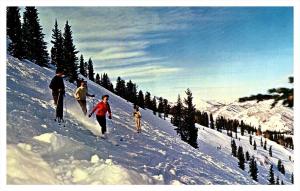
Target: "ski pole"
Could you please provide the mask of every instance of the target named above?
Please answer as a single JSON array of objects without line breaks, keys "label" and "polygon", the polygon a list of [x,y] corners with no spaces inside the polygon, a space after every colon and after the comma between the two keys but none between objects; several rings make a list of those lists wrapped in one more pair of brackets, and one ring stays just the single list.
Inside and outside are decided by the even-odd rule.
[{"label": "ski pole", "polygon": [[66,112],[65,116],[67,119],[68,110],[67,112],[67,108],[66,99],[65,102],[65,106]]}]

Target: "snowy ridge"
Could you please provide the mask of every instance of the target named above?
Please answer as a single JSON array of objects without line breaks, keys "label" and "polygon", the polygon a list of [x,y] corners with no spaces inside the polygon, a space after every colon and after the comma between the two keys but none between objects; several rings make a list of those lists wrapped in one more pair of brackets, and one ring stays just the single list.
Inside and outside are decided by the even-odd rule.
[{"label": "snowy ridge", "polygon": [[271,105],[273,102],[273,100],[268,100],[266,101],[262,101],[257,103],[256,101],[249,101],[241,103],[236,101],[228,104],[224,103],[217,102],[211,101],[204,101],[197,107],[202,111],[206,111],[213,114],[213,117],[222,116],[229,119],[235,119],[242,120],[248,124],[253,125],[258,128],[260,124],[263,131],[268,130],[286,132],[293,134],[294,129],[293,128],[293,110],[284,106],[279,102],[272,110]]},{"label": "snowy ridge", "polygon": [[[226,135],[210,129],[199,126],[199,132],[198,141],[199,149],[195,149],[180,140],[169,121],[154,116],[150,110],[141,110],[142,116],[142,134],[135,133],[134,124],[132,116],[132,104],[88,80],[89,93],[96,94],[96,99],[100,99],[101,95],[110,94],[110,103],[113,114],[113,119],[108,121],[108,140],[97,139],[95,135],[99,134],[99,127],[94,117],[90,118],[83,116],[79,106],[73,96],[75,85],[66,82],[65,113],[66,122],[65,127],[54,122],[55,108],[52,99],[51,92],[48,86],[54,74],[54,70],[42,68],[28,61],[20,61],[8,55],[7,62],[7,174],[8,184],[258,184],[248,176],[247,163],[245,172],[237,167],[237,159],[231,156],[230,145],[230,138]],[[288,185],[294,162],[287,160],[290,155],[293,159],[293,151],[288,150],[268,140],[273,146],[274,157],[267,160],[271,164],[277,165],[277,158],[281,158],[286,169],[286,176],[281,175],[275,168],[275,174]],[[268,184],[267,177],[269,166],[264,160],[268,152],[260,150],[252,152],[248,142],[248,137],[244,135],[236,145],[241,145],[263,163],[259,164],[259,184]],[[88,111],[93,105],[92,100],[88,99]],[[38,172],[45,176],[34,176],[34,171]],[[222,144],[222,150],[215,149]]]}]

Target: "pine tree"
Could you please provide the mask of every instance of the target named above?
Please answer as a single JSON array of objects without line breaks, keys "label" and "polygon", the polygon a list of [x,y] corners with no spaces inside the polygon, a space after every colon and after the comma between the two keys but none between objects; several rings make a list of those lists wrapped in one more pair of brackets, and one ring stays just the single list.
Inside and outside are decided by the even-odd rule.
[{"label": "pine tree", "polygon": [[100,80],[100,75],[98,73],[96,74],[95,83],[96,83],[100,85],[101,81]]},{"label": "pine tree", "polygon": [[183,119],[181,127],[181,132],[182,140],[186,140],[192,147],[197,148],[198,148],[197,139],[198,134],[198,130],[195,126],[195,111],[196,113],[195,105],[193,105],[193,99],[192,92],[188,88],[186,92],[187,98],[183,100],[186,106],[186,107],[183,111]]},{"label": "pine tree", "polygon": [[277,164],[277,168],[280,173],[282,170],[282,163],[281,159],[279,159]]},{"label": "pine tree", "polygon": [[291,177],[291,183],[294,184],[294,174],[292,172]]},{"label": "pine tree", "polygon": [[269,174],[269,178],[268,181],[269,179],[269,184],[272,185],[276,184],[275,183],[274,175],[273,166],[273,165],[270,166]]},{"label": "pine tree", "polygon": [[278,176],[277,175],[276,182],[275,184],[277,185],[280,185],[279,181],[280,181]]},{"label": "pine tree", "polygon": [[250,134],[249,138],[249,142],[251,146],[252,144],[252,136]]},{"label": "pine tree", "polygon": [[263,146],[263,140],[261,136],[261,139],[260,144],[262,148]]},{"label": "pine tree", "polygon": [[[79,73],[84,76],[85,76],[86,70],[85,72],[84,63],[84,59],[82,53],[79,60]],[[99,79],[100,81],[100,77],[99,75]]]},{"label": "pine tree", "polygon": [[173,115],[172,122],[174,126],[178,127],[177,129],[177,133],[181,134],[180,133],[180,129],[182,122],[183,109],[183,105],[179,94],[178,96],[176,106],[174,107],[174,111]]},{"label": "pine tree", "polygon": [[254,181],[255,179],[256,183],[258,181],[257,177],[258,179],[258,170],[256,162],[254,156],[252,156],[252,157],[249,164],[249,171],[250,175]]},{"label": "pine tree", "polygon": [[95,81],[94,75],[95,73],[94,72],[92,59],[90,58],[89,57],[88,64],[88,76],[91,81]]},{"label": "pine tree", "polygon": [[9,37],[11,41],[11,42],[8,47],[8,50],[12,56],[22,59],[25,55],[24,49],[24,44],[22,38],[22,30],[21,26],[20,15],[19,11],[20,11],[19,7],[7,7],[6,11],[7,15],[7,34]]},{"label": "pine tree", "polygon": [[168,115],[170,111],[170,104],[169,106],[168,101],[169,100],[165,99],[163,101],[163,106],[164,110],[163,108],[164,114],[164,120],[167,116],[168,118]]},{"label": "pine tree", "polygon": [[159,100],[157,111],[158,111],[158,115],[161,119],[162,116],[160,115],[162,114],[164,109],[163,106],[163,98],[161,97],[160,96],[158,100]]},{"label": "pine tree", "polygon": [[244,133],[245,129],[243,120],[242,119],[240,127],[241,131],[241,136],[244,136]]},{"label": "pine tree", "polygon": [[44,35],[42,32],[42,28],[39,22],[38,13],[37,9],[34,7],[25,7],[25,11],[23,17],[22,33],[24,46],[23,48],[25,53],[25,58],[41,66],[45,66],[48,67],[48,59],[47,44],[44,40]]},{"label": "pine tree", "polygon": [[62,65],[64,61],[63,56],[63,39],[62,35],[61,30],[58,29],[58,27],[57,20],[55,20],[54,30],[53,28],[52,33],[53,31],[51,43],[53,44],[53,47],[51,49],[51,61],[55,66],[56,64],[57,68],[61,68],[63,67]]},{"label": "pine tree", "polygon": [[79,52],[77,51],[76,50],[75,46],[73,43],[73,39],[72,34],[71,27],[68,22],[69,21],[66,21],[63,37],[63,44],[64,52],[63,50],[64,55],[64,59],[63,68],[65,72],[66,75],[71,83],[75,81],[77,79],[78,73],[77,74],[78,64],[77,66],[78,59],[76,55]]},{"label": "pine tree", "polygon": [[116,94],[123,98],[125,98],[126,92],[126,90],[125,81],[119,77],[117,79],[115,91],[116,91]]},{"label": "pine tree", "polygon": [[245,156],[246,154],[246,161],[249,161],[250,160],[250,156],[248,151],[247,150]]},{"label": "pine tree", "polygon": [[285,185],[282,179],[281,181],[281,185]]},{"label": "pine tree", "polygon": [[283,164],[281,168],[281,172],[284,176],[285,174],[285,168]]},{"label": "pine tree", "polygon": [[146,92],[145,97],[145,107],[149,109],[153,108],[152,107],[151,94],[148,92]]},{"label": "pine tree", "polygon": [[137,98],[137,87],[135,83],[133,83],[130,79],[126,84],[126,99],[132,103],[136,104]]},{"label": "pine tree", "polygon": [[253,145],[254,148],[252,149],[257,150],[257,147],[255,139]]},{"label": "pine tree", "polygon": [[156,115],[157,109],[157,105],[156,98],[154,95],[152,102],[152,110],[154,115]]},{"label": "pine tree", "polygon": [[83,73],[84,77],[88,77],[88,63],[86,62],[84,62],[84,75]]},{"label": "pine tree", "polygon": [[240,145],[238,148],[238,158],[239,162],[238,160],[239,169],[240,167],[243,171],[245,169],[245,165],[244,162],[245,164],[245,159],[243,151],[243,149]]},{"label": "pine tree", "polygon": [[214,126],[214,121],[212,113],[210,115],[210,128],[212,129],[216,128]]},{"label": "pine tree", "polygon": [[270,146],[269,149],[269,156],[272,157],[272,146]]},{"label": "pine tree", "polygon": [[267,150],[267,141],[265,140],[263,148],[265,149],[263,150]]},{"label": "pine tree", "polygon": [[138,94],[137,103],[138,106],[142,108],[146,108],[145,107],[144,95],[141,89]]},{"label": "pine tree", "polygon": [[232,139],[231,144],[232,152],[232,154],[235,158],[237,155],[237,147],[235,142],[234,139]]}]

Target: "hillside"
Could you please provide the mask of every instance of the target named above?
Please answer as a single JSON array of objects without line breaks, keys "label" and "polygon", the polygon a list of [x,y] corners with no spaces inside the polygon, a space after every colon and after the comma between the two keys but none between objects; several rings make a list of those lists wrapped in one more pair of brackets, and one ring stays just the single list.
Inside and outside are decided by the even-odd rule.
[{"label": "hillside", "polygon": [[214,117],[221,116],[230,119],[235,119],[242,120],[246,123],[256,126],[258,128],[260,124],[263,131],[267,130],[287,132],[293,135],[294,129],[293,124],[294,120],[293,116],[293,109],[286,107],[279,103],[271,110],[271,105],[273,102],[273,100],[263,101],[257,103],[256,101],[249,101],[241,103],[236,101],[231,103],[225,103],[214,101],[206,101],[202,100],[201,104],[199,105],[199,109],[213,114]]},{"label": "hillside", "polygon": [[[114,118],[108,122],[108,139],[104,140],[96,137],[99,133],[99,127],[94,117],[90,118],[83,116],[78,104],[72,95],[76,85],[65,82],[66,87],[65,108],[65,127],[54,122],[55,108],[52,99],[51,92],[48,86],[55,72],[51,69],[42,68],[28,61],[20,61],[8,55],[7,62],[7,184],[175,184],[257,184],[248,174],[248,164],[245,171],[238,168],[237,159],[231,156],[230,145],[231,138],[222,133],[200,126],[198,140],[199,149],[194,149],[180,139],[174,130],[174,126],[167,121],[154,116],[150,110],[142,110],[142,134],[135,133],[132,115],[132,104],[106,90],[93,82],[88,81],[89,91],[95,95],[98,101],[103,94],[110,94],[110,103]],[[256,151],[251,150],[247,135],[235,141],[242,146],[258,159],[259,177],[258,184],[268,184],[268,171],[270,163],[276,165],[279,158],[283,161],[286,171],[285,177],[275,169],[275,174],[288,185],[293,171],[293,162],[288,160],[289,155],[293,158],[293,151],[286,149],[268,140],[268,144],[273,146],[273,157],[267,157],[269,153],[260,148]],[[93,105],[93,100],[88,99],[88,111]],[[260,136],[254,138],[260,141]],[[221,145],[222,149],[215,149]]]}]

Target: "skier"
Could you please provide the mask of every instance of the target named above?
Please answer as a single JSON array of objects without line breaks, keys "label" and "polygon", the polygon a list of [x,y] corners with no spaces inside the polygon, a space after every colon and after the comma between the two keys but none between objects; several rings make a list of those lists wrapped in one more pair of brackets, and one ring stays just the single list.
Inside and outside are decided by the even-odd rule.
[{"label": "skier", "polygon": [[65,92],[65,88],[64,84],[63,79],[64,74],[63,69],[59,68],[56,69],[56,74],[51,81],[49,88],[52,89],[52,94],[54,101],[55,106],[56,104],[56,119],[54,119],[59,121],[57,122],[61,122],[63,119],[63,100]]},{"label": "skier", "polygon": [[92,111],[88,116],[89,117],[91,117],[94,112],[97,111],[96,114],[96,118],[101,128],[102,136],[103,134],[102,138],[105,138],[106,126],[106,114],[108,111],[109,115],[109,119],[112,119],[112,115],[110,107],[108,102],[109,96],[107,95],[103,95],[102,97],[102,101],[101,101],[94,107]]},{"label": "skier", "polygon": [[77,88],[74,94],[75,97],[81,107],[81,108],[83,112],[85,116],[87,112],[86,101],[86,96],[93,97],[95,97],[95,95],[92,95],[88,93],[87,84],[83,81],[81,81],[81,83],[80,87]]},{"label": "skier", "polygon": [[133,113],[133,114],[135,121],[137,133],[141,133],[141,117],[142,117],[138,107],[136,105],[135,110]]}]

